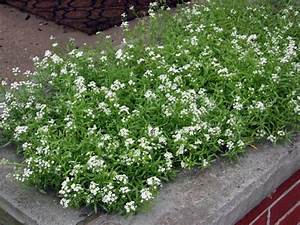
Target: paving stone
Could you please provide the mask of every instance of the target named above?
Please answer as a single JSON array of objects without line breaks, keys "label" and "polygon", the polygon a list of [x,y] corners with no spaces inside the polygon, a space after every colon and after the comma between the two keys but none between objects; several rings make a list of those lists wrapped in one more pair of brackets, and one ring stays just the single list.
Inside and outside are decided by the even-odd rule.
[{"label": "paving stone", "polygon": [[[122,14],[126,14],[127,21],[139,16],[143,16],[147,14],[149,4],[153,0],[114,0],[116,1],[108,0],[62,0],[58,1],[48,0],[6,0],[7,3],[23,10],[56,22],[62,24],[81,30],[90,34],[95,33],[100,30],[106,29],[122,23]],[[180,0],[165,0],[166,4],[171,7],[175,7],[178,2],[183,2]],[[132,6],[135,10],[130,10]]]}]

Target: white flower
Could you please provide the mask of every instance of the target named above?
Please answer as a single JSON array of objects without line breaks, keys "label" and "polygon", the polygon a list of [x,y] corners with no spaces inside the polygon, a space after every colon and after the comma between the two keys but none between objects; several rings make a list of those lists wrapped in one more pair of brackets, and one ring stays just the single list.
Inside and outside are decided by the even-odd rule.
[{"label": "white flower", "polygon": [[233,104],[233,108],[239,111],[243,109],[243,104],[239,101],[241,100],[240,96],[236,96]]},{"label": "white flower", "polygon": [[154,176],[147,179],[147,184],[150,186],[160,186],[161,184],[161,180],[158,178]]},{"label": "white flower", "polygon": [[82,51],[78,51],[75,55],[76,58],[78,58],[82,57],[84,53]]},{"label": "white flower", "polygon": [[148,127],[148,133],[149,137],[154,137],[154,138],[159,136],[160,134],[161,136],[161,132],[159,128],[160,127],[152,127],[150,124]]},{"label": "white flower", "polygon": [[75,165],[70,173],[71,176],[76,176],[82,169],[82,165],[76,164],[78,165]]},{"label": "white flower", "polygon": [[28,131],[28,126],[17,126],[15,129],[15,131],[14,138],[18,139],[19,138],[21,134],[26,133],[27,129]]},{"label": "white flower", "polygon": [[184,148],[186,147],[182,144],[183,145],[180,145],[176,153],[177,157],[178,155],[182,155],[188,150]]},{"label": "white flower", "polygon": [[182,161],[181,162],[181,168],[187,168],[188,164],[186,162]]},{"label": "white flower", "polygon": [[106,115],[110,115],[111,113],[111,111],[107,104],[104,102],[100,102],[102,103],[99,103],[98,107],[100,111],[104,112]]},{"label": "white flower", "polygon": [[272,79],[274,82],[278,82],[279,78],[278,74],[274,74],[276,73],[272,74]]},{"label": "white flower", "polygon": [[51,57],[51,58],[55,64],[59,64],[59,63],[63,62],[63,59],[57,55],[55,54],[54,53]]},{"label": "white flower", "polygon": [[280,130],[276,133],[280,136],[285,136],[287,134],[282,130]]},{"label": "white flower", "polygon": [[228,137],[232,137],[234,134],[232,130],[230,129],[226,129],[224,135]]},{"label": "white flower", "polygon": [[111,86],[110,89],[114,91],[116,91],[125,87],[125,84],[120,82],[119,80],[115,80]]},{"label": "white flower", "polygon": [[65,198],[63,198],[60,200],[60,204],[65,208],[67,208],[69,206],[70,200]]},{"label": "white flower", "polygon": [[76,193],[82,191],[83,189],[80,184],[77,184],[73,183],[72,185],[71,183],[70,189],[71,187],[72,191]]},{"label": "white flower", "polygon": [[120,190],[120,192],[124,194],[130,192],[130,189],[127,187],[121,187]]},{"label": "white flower", "polygon": [[151,90],[147,90],[144,95],[146,99],[156,99],[156,97],[155,92],[154,94]]},{"label": "white flower", "polygon": [[289,44],[285,50],[285,55],[281,58],[280,62],[283,63],[288,63],[291,59],[297,55],[297,46],[295,41],[290,37],[288,37],[289,41]]},{"label": "white flower", "polygon": [[150,192],[148,188],[144,188],[140,191],[141,193],[141,198],[142,198],[141,202],[146,201],[147,201],[153,198],[153,196],[151,192]]},{"label": "white flower", "polygon": [[126,13],[122,13],[121,16],[123,19],[126,18],[127,14],[126,16]]},{"label": "white flower", "polygon": [[87,87],[86,89],[85,81],[84,77],[80,76],[79,76],[75,78],[74,85],[75,83],[77,93],[75,94],[76,98],[82,97],[81,96],[85,91],[86,93]]},{"label": "white flower", "polygon": [[202,165],[204,168],[208,166],[209,164],[209,162],[205,159],[202,160]]},{"label": "white flower", "polygon": [[266,131],[262,130],[264,129],[260,129],[258,130],[257,131],[257,136],[260,137],[264,137],[266,135]]},{"label": "white flower", "polygon": [[124,112],[127,114],[129,114],[129,108],[126,106],[120,106],[119,109],[119,114],[123,113]]},{"label": "white flower", "polygon": [[261,58],[260,59],[259,65],[260,64],[261,65],[265,65],[267,62],[267,58],[263,58],[265,57]]},{"label": "white flower", "polygon": [[6,80],[1,80],[1,84],[2,86],[6,86],[8,84]]},{"label": "white flower", "polygon": [[117,196],[111,191],[107,191],[109,192],[102,197],[102,202],[107,204],[110,205],[113,203],[117,200]]},{"label": "white flower", "polygon": [[135,141],[131,138],[127,138],[125,141],[125,146],[128,147],[133,144],[134,144]]},{"label": "white flower", "polygon": [[23,178],[27,178],[31,176],[33,173],[33,171],[29,168],[25,168],[23,171],[23,175],[22,173]]},{"label": "white flower", "polygon": [[253,34],[249,36],[247,40],[247,42],[253,42],[257,40],[257,35],[255,34]]},{"label": "white flower", "polygon": [[140,64],[146,61],[144,60],[146,59],[141,58],[137,60],[137,63]]},{"label": "white flower", "polygon": [[120,129],[119,134],[121,137],[127,137],[129,134],[129,130],[125,128],[121,128],[123,129]]},{"label": "white flower", "polygon": [[26,142],[22,144],[22,147],[24,151],[25,151],[30,148],[31,148],[32,144],[27,142]]},{"label": "white flower", "polygon": [[114,181],[115,180],[122,182],[123,184],[127,184],[128,182],[128,177],[124,174],[122,175],[117,175],[114,177]]},{"label": "white flower", "polygon": [[118,49],[115,54],[116,59],[120,59],[123,55],[122,49]]},{"label": "white flower", "polygon": [[234,143],[232,141],[228,141],[226,144],[226,147],[229,149],[227,150],[232,150],[234,146]]},{"label": "white flower", "polygon": [[135,211],[137,206],[136,206],[134,201],[129,201],[131,202],[127,202],[124,207],[127,213],[132,212],[130,211]]},{"label": "white flower", "polygon": [[191,41],[191,45],[194,46],[196,46],[198,44],[198,40],[196,36],[193,36],[190,41]]},{"label": "white flower", "polygon": [[104,160],[100,159],[96,156],[91,156],[87,163],[87,165],[88,169],[96,170],[103,169],[101,168],[105,167]]},{"label": "white flower", "polygon": [[40,60],[38,56],[36,56],[32,58],[32,60],[35,64],[36,63]]},{"label": "white flower", "polygon": [[257,109],[262,112],[266,109],[266,108],[263,102],[259,101],[253,101],[253,105],[252,105],[248,108],[253,109]]},{"label": "white flower", "polygon": [[131,87],[132,86],[136,84],[135,83],[133,80],[129,80],[128,83]]},{"label": "white flower", "polygon": [[273,143],[274,143],[278,140],[277,139],[274,135],[270,135],[267,137],[267,141],[268,140]]},{"label": "white flower", "polygon": [[165,154],[164,152],[164,157],[167,159],[172,159],[173,157],[172,153],[168,152],[166,152]]},{"label": "white flower", "polygon": [[44,56],[46,57],[50,57],[52,54],[53,53],[49,50],[46,50]]},{"label": "white flower", "polygon": [[128,21],[123,21],[120,26],[121,27],[125,29],[126,30],[127,29],[129,25]]},{"label": "white flower", "polygon": [[100,189],[98,184],[92,181],[89,186],[89,191],[95,196],[99,193]]},{"label": "white flower", "polygon": [[40,146],[36,148],[36,152],[39,154],[48,154],[49,152],[49,146],[44,147]]},{"label": "white flower", "polygon": [[89,128],[88,129],[88,135],[90,135],[94,134],[97,129],[97,127],[94,123],[93,127]]}]

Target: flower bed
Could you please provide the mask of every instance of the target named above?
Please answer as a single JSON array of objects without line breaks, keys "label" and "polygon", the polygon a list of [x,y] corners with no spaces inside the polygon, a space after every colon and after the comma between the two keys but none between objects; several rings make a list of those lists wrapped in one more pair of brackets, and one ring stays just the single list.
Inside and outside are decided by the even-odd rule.
[{"label": "flower bed", "polygon": [[[50,20],[52,20],[60,24],[66,25],[83,31],[91,34],[101,30],[103,30],[113,26],[121,24],[122,20],[122,14],[126,14],[128,19],[132,19],[138,16],[142,16],[146,14],[149,4],[152,0],[95,0],[97,1],[89,0],[64,0],[60,1],[56,0],[5,0],[8,4]],[[167,4],[171,7],[175,7],[177,2],[181,2],[176,0],[166,0]]]},{"label": "flower bed", "polygon": [[[204,7],[196,4],[181,8],[174,16],[165,11],[156,12],[157,5],[151,5],[149,21],[128,32],[126,21],[122,25],[126,34],[122,48],[114,49],[109,38],[103,37],[102,44],[94,48],[76,49],[70,42],[68,54],[62,53],[57,45],[54,51],[47,50],[43,59],[34,58],[38,70],[30,75],[32,80],[7,85],[3,80],[2,85],[6,89],[5,100],[1,105],[4,110],[1,119],[2,136],[9,141],[16,143],[25,159],[16,178],[44,189],[55,189],[62,198],[61,203],[64,207],[88,205],[111,212],[126,213],[134,212],[147,204],[154,197],[162,183],[173,177],[179,168],[208,167],[219,155],[234,158],[255,142],[267,140],[274,143],[287,138],[289,134],[297,130],[300,117],[299,34],[299,11],[294,7],[277,8],[265,2],[248,3],[228,0],[221,4],[211,0]],[[14,72],[19,73],[17,67]]]}]

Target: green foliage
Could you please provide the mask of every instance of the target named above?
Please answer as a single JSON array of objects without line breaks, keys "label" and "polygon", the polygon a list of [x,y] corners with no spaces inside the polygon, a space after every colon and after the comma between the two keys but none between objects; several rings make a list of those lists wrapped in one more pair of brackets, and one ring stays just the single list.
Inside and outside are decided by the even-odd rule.
[{"label": "green foliage", "polygon": [[68,54],[48,51],[42,59],[35,58],[36,72],[32,74],[30,80],[8,85],[2,82],[6,89],[4,102],[0,105],[3,110],[0,123],[3,138],[16,143],[25,160],[16,178],[44,189],[50,188],[56,190],[61,198],[62,205],[76,207],[87,205],[118,213],[131,213],[142,207],[154,197],[162,183],[175,176],[179,168],[208,167],[219,155],[234,158],[244,151],[246,146],[255,142],[266,141],[276,142],[285,139],[292,132],[297,131],[300,115],[299,32],[299,12],[289,4],[282,8],[276,8],[268,1],[251,2],[229,1],[209,1],[204,5],[190,4],[179,8],[176,13],[158,9],[157,4],[152,4],[149,18],[140,22],[134,29],[128,30],[127,23],[123,23],[126,38],[119,49],[113,49],[110,38],[104,38],[96,48],[77,49],[70,42]]}]

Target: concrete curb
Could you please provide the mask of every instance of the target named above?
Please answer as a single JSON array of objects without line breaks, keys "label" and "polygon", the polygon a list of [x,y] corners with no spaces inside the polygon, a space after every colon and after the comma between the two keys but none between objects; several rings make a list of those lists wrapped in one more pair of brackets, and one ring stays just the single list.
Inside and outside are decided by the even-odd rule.
[{"label": "concrete curb", "polygon": [[[63,209],[59,204],[59,199],[53,194],[43,194],[33,187],[29,187],[15,181],[11,176],[14,167],[7,165],[0,165],[0,225],[74,225],[83,220],[90,212],[86,209],[77,210],[73,209]],[[18,161],[15,155],[14,149],[5,148],[0,150],[0,160],[4,158],[13,161]],[[4,211],[7,215],[2,215]]]},{"label": "concrete curb", "polygon": [[[0,166],[0,208],[16,220],[10,224],[39,225],[74,225],[78,224],[99,225],[181,225],[185,224],[194,225],[227,225],[234,224],[285,180],[300,168],[300,138],[296,138],[293,146],[280,146],[276,147],[262,146],[255,150],[249,150],[238,162],[232,163],[225,160],[220,160],[209,169],[202,171],[195,170],[182,172],[174,182],[165,185],[162,189],[159,196],[154,201],[153,206],[149,211],[127,218],[104,214],[89,222],[82,222],[90,212],[85,209],[78,210],[70,209],[63,209],[59,206],[57,198],[52,195],[41,194],[35,189],[15,182],[6,175],[12,172],[11,166]],[[5,158],[11,160],[17,160],[12,149],[5,149],[0,151],[0,158]],[[0,211],[0,224],[3,219]]]}]

